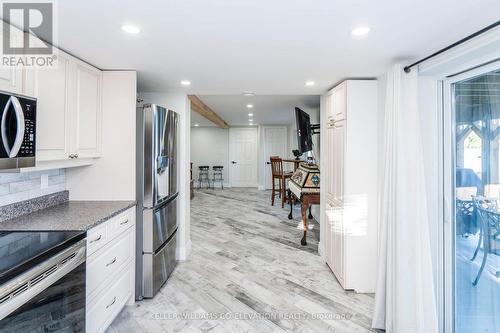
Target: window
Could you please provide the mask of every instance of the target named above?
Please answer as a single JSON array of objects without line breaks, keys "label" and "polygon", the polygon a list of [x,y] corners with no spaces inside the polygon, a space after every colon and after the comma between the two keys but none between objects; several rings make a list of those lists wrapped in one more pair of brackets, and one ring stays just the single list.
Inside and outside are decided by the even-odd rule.
[{"label": "window", "polygon": [[500,148],[500,71],[495,71],[457,82],[452,84],[453,100],[455,156],[454,171],[455,181],[454,265],[454,320],[455,332],[497,332],[500,327]]}]

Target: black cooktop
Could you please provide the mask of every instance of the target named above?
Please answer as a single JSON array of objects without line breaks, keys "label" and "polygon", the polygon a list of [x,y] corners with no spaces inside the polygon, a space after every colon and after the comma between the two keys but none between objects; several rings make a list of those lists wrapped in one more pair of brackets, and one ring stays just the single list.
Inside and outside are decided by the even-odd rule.
[{"label": "black cooktop", "polygon": [[16,231],[14,232],[0,232],[0,285],[49,258],[55,254],[86,237],[84,231],[42,231],[38,232],[28,231]]}]

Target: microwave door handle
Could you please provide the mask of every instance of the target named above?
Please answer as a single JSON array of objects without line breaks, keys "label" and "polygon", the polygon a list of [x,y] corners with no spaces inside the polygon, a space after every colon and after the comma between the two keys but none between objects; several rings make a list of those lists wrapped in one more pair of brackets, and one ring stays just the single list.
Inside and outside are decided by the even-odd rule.
[{"label": "microwave door handle", "polygon": [[15,115],[16,115],[17,129],[16,138],[10,152],[9,157],[13,158],[17,156],[22,145],[24,139],[25,131],[25,124],[24,113],[21,105],[17,97],[11,96],[12,103],[14,107]]},{"label": "microwave door handle", "polygon": [[8,156],[9,155],[10,156],[11,149],[8,144],[8,138],[7,134],[6,121],[9,108],[12,103],[10,97],[5,106],[2,114],[1,125],[0,124],[1,130],[1,135],[4,148]]},{"label": "microwave door handle", "polygon": [[[24,138],[25,128],[24,113],[22,109],[21,105],[17,97],[11,96],[5,106],[3,111],[1,123],[1,134],[4,147],[6,151],[10,158],[16,157],[21,147]],[[13,146],[9,148],[8,141],[7,130],[6,126],[8,110],[11,105],[14,107],[14,111],[16,116],[17,128],[16,137]]]}]

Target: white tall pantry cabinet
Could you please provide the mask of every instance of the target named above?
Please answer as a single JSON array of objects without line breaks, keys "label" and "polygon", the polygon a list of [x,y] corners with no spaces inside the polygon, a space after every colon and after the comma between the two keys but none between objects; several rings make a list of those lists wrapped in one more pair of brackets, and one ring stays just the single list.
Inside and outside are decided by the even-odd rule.
[{"label": "white tall pantry cabinet", "polygon": [[322,215],[324,238],[324,258],[344,289],[351,289],[363,293],[371,293],[375,291],[376,275],[378,226],[377,221],[378,144],[377,139],[377,80],[346,80],[328,92],[325,99],[326,124],[323,128],[326,133],[326,148],[322,154],[322,199],[326,203]]}]

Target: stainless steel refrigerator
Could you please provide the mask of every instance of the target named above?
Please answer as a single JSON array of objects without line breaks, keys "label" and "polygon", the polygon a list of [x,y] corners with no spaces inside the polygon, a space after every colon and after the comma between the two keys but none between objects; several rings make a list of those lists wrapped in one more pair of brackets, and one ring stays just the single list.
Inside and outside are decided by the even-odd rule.
[{"label": "stainless steel refrigerator", "polygon": [[136,289],[136,299],[152,298],[166,281],[176,266],[176,236],[178,225],[177,215],[178,205],[178,129],[179,115],[173,111],[154,104],[146,104],[137,108],[137,218]]}]

